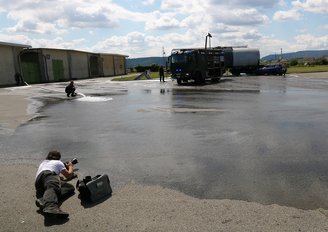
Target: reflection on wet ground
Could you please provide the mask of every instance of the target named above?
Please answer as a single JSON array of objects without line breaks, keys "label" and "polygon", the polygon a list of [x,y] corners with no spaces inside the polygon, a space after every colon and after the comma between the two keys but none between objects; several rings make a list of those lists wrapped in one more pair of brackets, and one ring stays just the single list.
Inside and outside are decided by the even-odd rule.
[{"label": "reflection on wet ground", "polygon": [[152,107],[149,109],[153,110],[165,112],[185,113],[189,113],[206,112],[221,112],[226,111],[222,109],[218,109],[200,108],[185,108],[181,107],[177,108],[164,108],[160,107],[154,108],[156,107]]},{"label": "reflection on wet ground", "polygon": [[236,199],[259,202],[266,204],[278,204],[303,208],[328,208],[326,198],[328,191],[328,159],[327,154],[328,146],[325,139],[328,135],[328,91],[328,86],[321,83],[317,79],[302,77],[243,77],[201,86],[189,85],[177,86],[175,82],[143,81],[124,83],[118,83],[95,79],[76,82],[78,89],[91,101],[83,101],[83,97],[67,99],[61,92],[64,85],[50,84],[44,87],[48,90],[45,97],[44,92],[36,99],[44,101],[45,107],[40,108],[40,117],[18,128],[12,136],[0,135],[2,152],[0,159],[6,162],[14,160],[24,160],[38,163],[50,149],[59,149],[66,158],[78,157],[80,174],[92,175],[107,172],[114,187],[133,181],[146,184],[156,184],[175,189],[200,198]]}]

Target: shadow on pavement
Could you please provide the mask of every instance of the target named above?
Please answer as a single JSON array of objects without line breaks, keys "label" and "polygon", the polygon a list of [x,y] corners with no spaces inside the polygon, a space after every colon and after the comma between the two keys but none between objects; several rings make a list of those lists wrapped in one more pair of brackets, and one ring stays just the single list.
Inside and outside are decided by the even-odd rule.
[{"label": "shadow on pavement", "polygon": [[66,219],[55,217],[44,217],[44,224],[47,228],[48,227],[55,225],[60,225],[64,224],[69,221],[69,218],[64,218]]}]

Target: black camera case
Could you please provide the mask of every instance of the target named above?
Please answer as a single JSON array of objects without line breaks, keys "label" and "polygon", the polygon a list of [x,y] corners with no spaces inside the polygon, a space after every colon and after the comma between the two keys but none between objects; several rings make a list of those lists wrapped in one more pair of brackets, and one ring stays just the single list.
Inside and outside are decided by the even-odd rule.
[{"label": "black camera case", "polygon": [[112,189],[110,185],[110,181],[107,174],[101,174],[103,175],[98,175],[94,177],[88,176],[87,176],[81,180],[78,180],[76,186],[79,192],[79,197],[82,201],[91,203],[95,203],[105,198],[106,197],[110,197],[112,194]]}]

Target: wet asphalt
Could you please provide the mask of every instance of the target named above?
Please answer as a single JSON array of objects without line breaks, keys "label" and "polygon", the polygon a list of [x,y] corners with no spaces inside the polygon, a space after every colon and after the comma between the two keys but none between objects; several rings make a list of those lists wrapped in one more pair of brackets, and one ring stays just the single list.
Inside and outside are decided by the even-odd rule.
[{"label": "wet asphalt", "polygon": [[288,75],[284,78],[279,76],[269,77],[225,77],[218,83],[207,83],[202,86],[187,84],[180,86],[171,80],[161,83],[157,80],[124,82],[113,82],[106,79],[96,79],[76,81],[77,90],[87,97],[67,98],[61,92],[66,83],[53,83],[32,87],[41,94],[33,98],[45,105],[38,110],[39,116],[19,127],[12,135],[0,134],[1,157],[2,162],[28,162],[37,163],[52,149],[60,150],[64,158],[78,157],[79,163],[76,167],[80,176],[107,173],[114,188],[132,182],[145,184],[158,185],[178,190],[194,197],[212,199],[233,199],[251,201],[267,204],[277,204],[306,209],[328,208],[328,73],[318,74]]}]

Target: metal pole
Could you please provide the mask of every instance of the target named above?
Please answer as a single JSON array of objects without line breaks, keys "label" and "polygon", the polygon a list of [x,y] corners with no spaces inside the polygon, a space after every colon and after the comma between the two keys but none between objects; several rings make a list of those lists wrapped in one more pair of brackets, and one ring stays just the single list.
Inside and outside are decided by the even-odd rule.
[{"label": "metal pole", "polygon": [[206,35],[205,42],[205,51],[207,48],[207,39],[208,35]]}]

